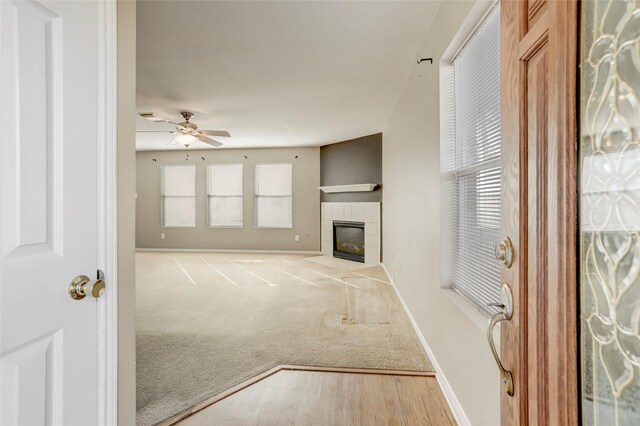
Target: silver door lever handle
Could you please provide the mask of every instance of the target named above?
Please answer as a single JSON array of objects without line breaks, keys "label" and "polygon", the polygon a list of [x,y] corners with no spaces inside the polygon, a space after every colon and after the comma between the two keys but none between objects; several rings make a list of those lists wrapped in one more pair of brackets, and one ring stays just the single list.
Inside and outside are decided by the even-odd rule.
[{"label": "silver door lever handle", "polygon": [[513,380],[512,373],[504,368],[499,357],[493,338],[493,328],[500,322],[510,320],[513,313],[513,301],[510,287],[506,283],[502,285],[501,294],[502,303],[494,303],[487,305],[501,308],[501,311],[494,314],[490,319],[487,330],[487,337],[489,345],[499,369],[504,388],[509,396],[513,396],[514,392]]}]

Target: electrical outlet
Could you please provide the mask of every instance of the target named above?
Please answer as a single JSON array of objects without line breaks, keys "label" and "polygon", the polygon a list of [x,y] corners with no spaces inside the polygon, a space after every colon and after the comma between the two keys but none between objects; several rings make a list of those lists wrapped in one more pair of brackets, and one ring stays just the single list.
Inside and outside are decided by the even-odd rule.
[{"label": "electrical outlet", "polygon": [[161,233],[160,235],[161,239],[163,239],[164,241],[165,237],[165,233]]},{"label": "electrical outlet", "polygon": [[300,241],[300,239],[299,235],[295,235],[294,239],[295,239],[296,242]]}]

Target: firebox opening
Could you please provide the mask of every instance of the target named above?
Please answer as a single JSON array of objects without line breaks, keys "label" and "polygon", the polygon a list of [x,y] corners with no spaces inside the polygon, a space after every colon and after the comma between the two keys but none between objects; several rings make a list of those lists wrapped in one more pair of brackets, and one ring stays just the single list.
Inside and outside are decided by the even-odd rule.
[{"label": "firebox opening", "polygon": [[364,223],[358,222],[333,221],[333,251],[334,257],[364,263],[365,259]]}]

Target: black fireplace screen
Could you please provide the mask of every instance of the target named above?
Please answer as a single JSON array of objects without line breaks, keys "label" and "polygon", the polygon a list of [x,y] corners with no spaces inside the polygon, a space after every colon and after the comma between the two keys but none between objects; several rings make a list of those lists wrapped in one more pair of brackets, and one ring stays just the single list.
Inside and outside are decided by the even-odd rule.
[{"label": "black fireplace screen", "polygon": [[333,224],[334,257],[361,262],[364,263],[365,250],[364,233],[364,223],[360,222],[350,222],[334,221]]}]

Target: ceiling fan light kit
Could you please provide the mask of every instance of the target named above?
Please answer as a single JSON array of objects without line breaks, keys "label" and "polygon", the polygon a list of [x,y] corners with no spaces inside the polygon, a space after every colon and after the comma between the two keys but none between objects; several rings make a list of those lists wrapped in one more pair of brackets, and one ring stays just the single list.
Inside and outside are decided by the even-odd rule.
[{"label": "ceiling fan light kit", "polygon": [[198,141],[198,140],[199,139],[192,135],[188,134],[180,134],[174,138],[170,143],[174,143],[175,142],[179,143],[183,145],[187,148],[194,143]]},{"label": "ceiling fan light kit", "polygon": [[186,148],[188,148],[195,143],[200,141],[212,146],[217,147],[222,145],[222,143],[207,136],[231,137],[227,131],[215,130],[199,130],[197,125],[189,121],[195,115],[190,112],[180,112],[185,122],[177,123],[173,122],[157,114],[151,112],[145,113],[139,113],[140,116],[153,122],[164,122],[176,125],[176,130],[166,132],[178,135],[170,141],[169,144],[179,143]]}]

